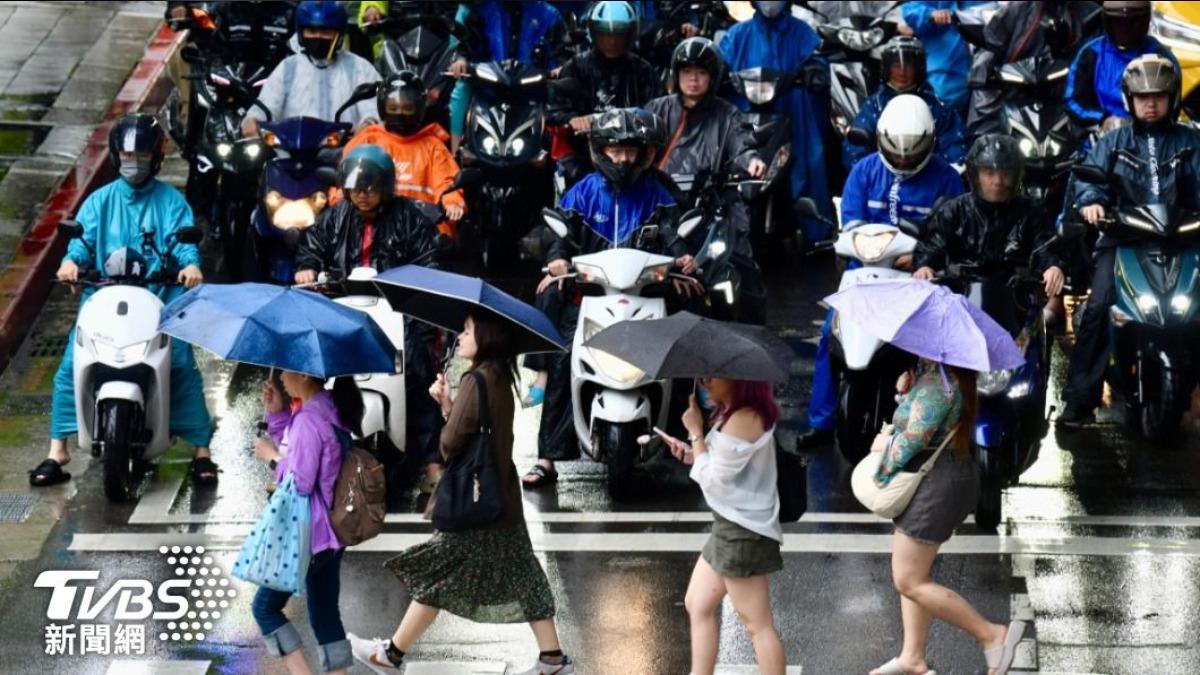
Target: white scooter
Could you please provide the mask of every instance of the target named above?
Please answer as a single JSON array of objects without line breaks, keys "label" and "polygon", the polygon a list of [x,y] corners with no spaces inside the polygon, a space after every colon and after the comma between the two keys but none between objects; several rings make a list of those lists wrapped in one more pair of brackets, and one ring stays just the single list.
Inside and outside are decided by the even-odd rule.
[{"label": "white scooter", "polygon": [[[97,272],[83,275],[79,284],[101,286],[80,309],[75,325],[73,371],[79,447],[103,460],[103,490],[109,501],[124,502],[135,496],[144,463],[164,455],[173,442],[170,433],[170,401],[171,339],[158,331],[163,302],[144,287],[153,284],[175,284],[178,273],[177,263],[153,248],[153,234],[147,233],[144,243],[162,260],[168,260],[160,272],[147,276],[145,263],[135,251],[125,248],[113,252],[105,262],[107,279],[101,280]],[[203,234],[196,228],[183,228],[175,236],[178,243],[199,243]],[[81,238],[84,229],[72,220],[59,224],[59,231],[72,238]]]},{"label": "white scooter", "polygon": [[[662,297],[643,297],[643,291],[679,279],[694,283],[694,279],[671,273],[675,258],[645,252],[636,248],[613,248],[598,253],[574,256],[571,261],[574,272],[560,278],[574,278],[577,283],[596,286],[603,291],[603,295],[583,297],[571,352],[571,387],[574,424],[578,439],[585,452],[595,460],[607,464],[607,490],[614,499],[625,500],[631,496],[633,468],[636,462],[657,448],[653,427],[667,428],[671,388],[671,380],[654,380],[637,367],[604,352],[584,347],[583,343],[607,327],[621,321],[656,319],[666,317],[666,303]],[[553,209],[543,209],[543,216],[550,229],[560,238],[571,241],[571,216]],[[677,236],[684,239],[701,223],[702,215],[680,224]],[[635,237],[640,237],[652,230],[656,237],[658,225],[646,223]],[[649,434],[653,440],[645,445],[638,444],[639,437]]]}]

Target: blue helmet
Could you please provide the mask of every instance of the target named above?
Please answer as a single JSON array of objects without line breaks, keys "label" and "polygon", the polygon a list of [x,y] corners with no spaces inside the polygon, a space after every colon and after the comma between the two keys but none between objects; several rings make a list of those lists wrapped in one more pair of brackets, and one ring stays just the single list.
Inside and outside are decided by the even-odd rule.
[{"label": "blue helmet", "polygon": [[637,36],[639,19],[636,11],[631,3],[624,0],[607,0],[596,3],[588,15],[587,22],[590,39],[595,42],[599,34],[618,34],[627,35],[631,43]]},{"label": "blue helmet", "polygon": [[334,29],[343,32],[348,21],[348,16],[345,9],[341,3],[334,0],[307,0],[298,4],[294,14],[295,25],[297,29],[304,28]]},{"label": "blue helmet", "polygon": [[354,148],[344,157],[339,166],[339,181],[343,190],[373,188],[385,198],[390,197],[394,191],[395,179],[394,163],[390,155],[378,145],[365,144]]}]

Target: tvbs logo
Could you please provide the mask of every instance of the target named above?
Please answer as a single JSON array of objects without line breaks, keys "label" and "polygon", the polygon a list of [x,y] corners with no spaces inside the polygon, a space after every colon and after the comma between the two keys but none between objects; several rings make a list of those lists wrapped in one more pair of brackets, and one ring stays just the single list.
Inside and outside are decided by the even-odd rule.
[{"label": "tvbs logo", "polygon": [[47,619],[54,621],[78,620],[87,621],[97,618],[105,608],[113,607],[113,621],[175,620],[183,617],[189,610],[187,590],[192,584],[191,579],[172,579],[155,585],[145,579],[119,579],[99,596],[95,583],[99,577],[99,571],[75,570],[49,570],[41,573],[33,585],[38,588],[51,588],[52,592],[47,611]]}]

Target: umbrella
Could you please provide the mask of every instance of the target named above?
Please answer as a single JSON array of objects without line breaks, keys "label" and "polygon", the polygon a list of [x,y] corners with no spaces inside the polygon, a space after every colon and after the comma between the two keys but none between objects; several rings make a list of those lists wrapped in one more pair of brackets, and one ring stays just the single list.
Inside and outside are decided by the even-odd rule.
[{"label": "umbrella", "polygon": [[584,346],[605,352],[632,364],[656,379],[715,377],[741,380],[784,381],[788,378],[791,362],[794,357],[792,350],[764,327],[709,319],[687,312],[681,312],[662,319],[622,321],[604,329],[585,342]]},{"label": "umbrella", "polygon": [[179,297],[164,308],[159,328],[162,332],[205,349],[224,359],[304,373],[321,378],[354,374],[395,372],[395,348],[385,333],[367,314],[338,304],[316,293],[266,284],[245,283],[233,285],[203,284]]},{"label": "umbrella", "polygon": [[928,281],[908,280],[892,280],[854,286],[826,298],[826,302],[838,311],[840,321],[851,321],[877,338],[918,356],[940,363],[985,372],[1016,368],[1023,364],[1025,359],[1010,334],[983,311],[969,302],[965,297]]},{"label": "umbrella", "polygon": [[548,317],[544,313],[480,279],[416,265],[406,265],[381,273],[373,281],[395,311],[456,333],[462,330],[467,315],[473,311],[483,310],[508,323],[514,328],[517,353],[561,352],[566,350],[564,340]]}]

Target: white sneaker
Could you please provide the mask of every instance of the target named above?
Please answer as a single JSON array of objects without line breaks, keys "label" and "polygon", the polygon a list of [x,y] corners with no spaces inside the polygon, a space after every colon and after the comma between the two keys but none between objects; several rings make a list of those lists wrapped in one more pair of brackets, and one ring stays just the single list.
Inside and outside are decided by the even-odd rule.
[{"label": "white sneaker", "polygon": [[552,664],[544,662],[540,660],[530,669],[519,674],[520,675],[574,675],[576,671],[574,663],[570,658],[564,655],[561,663],[557,664]]},{"label": "white sneaker", "polygon": [[384,639],[367,639],[361,638],[349,632],[346,637],[350,643],[354,658],[361,662],[372,671],[381,675],[397,675],[403,672],[403,667],[398,668],[392,665],[386,654],[389,641]]}]

